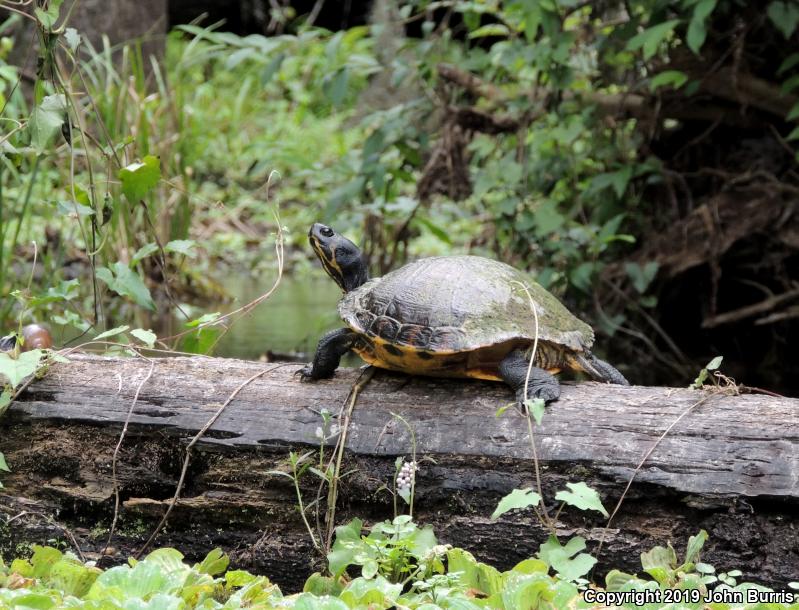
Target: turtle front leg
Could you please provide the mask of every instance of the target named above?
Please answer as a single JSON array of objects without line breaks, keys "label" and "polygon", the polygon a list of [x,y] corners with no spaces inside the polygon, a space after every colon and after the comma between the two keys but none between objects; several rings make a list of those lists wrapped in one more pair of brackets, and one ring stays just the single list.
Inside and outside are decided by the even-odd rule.
[{"label": "turtle front leg", "polygon": [[339,366],[341,358],[352,348],[357,335],[350,328],[342,328],[327,333],[320,340],[312,362],[301,369],[299,373],[303,381],[314,380],[331,377]]},{"label": "turtle front leg", "polygon": [[558,399],[560,395],[560,386],[558,380],[554,376],[543,369],[533,366],[527,384],[528,389],[527,396],[523,395],[527,378],[529,363],[524,351],[516,350],[507,355],[499,365],[499,373],[501,378],[516,391],[517,401],[523,406],[526,399],[542,399],[547,403]]}]

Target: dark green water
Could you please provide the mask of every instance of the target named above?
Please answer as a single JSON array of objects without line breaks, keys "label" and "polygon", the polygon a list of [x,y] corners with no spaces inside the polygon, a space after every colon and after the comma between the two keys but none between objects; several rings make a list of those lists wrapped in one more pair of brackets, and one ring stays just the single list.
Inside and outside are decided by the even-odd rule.
[{"label": "dark green water", "polygon": [[[274,294],[247,316],[239,317],[217,345],[214,356],[257,359],[268,351],[278,354],[304,354],[308,357],[313,354],[318,340],[324,332],[341,326],[336,307],[341,294],[337,286],[325,277],[318,277],[285,275]],[[237,274],[222,282],[229,294],[234,297],[234,301],[220,306],[210,304],[203,307],[206,311],[231,311],[253,300],[270,289],[275,277],[267,274],[261,282]]]}]

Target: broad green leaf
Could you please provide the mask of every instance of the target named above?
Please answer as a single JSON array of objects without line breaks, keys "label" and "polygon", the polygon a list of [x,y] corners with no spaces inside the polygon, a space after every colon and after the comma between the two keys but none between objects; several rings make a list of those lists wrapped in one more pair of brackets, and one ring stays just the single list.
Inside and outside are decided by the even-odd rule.
[{"label": "broad green leaf", "polygon": [[562,578],[572,581],[587,574],[596,562],[595,558],[585,553],[581,553],[585,548],[585,540],[578,536],[569,540],[566,545],[561,545],[557,538],[550,535],[549,539],[540,546],[539,554],[540,558],[553,568]]},{"label": "broad green leaf", "polygon": [[292,607],[295,610],[350,610],[350,606],[343,601],[329,596],[319,597],[309,593],[303,593],[296,598]]},{"label": "broad green leaf", "polygon": [[570,490],[563,490],[556,493],[555,498],[560,501],[583,510],[593,510],[601,513],[606,517],[610,517],[603,505],[598,493],[583,482],[573,483],[570,482],[565,484]]},{"label": "broad green leaf", "polygon": [[345,99],[349,82],[349,71],[345,68],[340,68],[325,84],[324,89],[329,100],[334,107],[338,107]]},{"label": "broad green leaf", "polygon": [[587,261],[580,264],[571,271],[569,278],[572,284],[584,292],[589,293],[591,290],[593,276],[596,266],[594,262]]},{"label": "broad green leaf", "polygon": [[81,37],[75,28],[70,27],[65,29],[64,35],[67,45],[74,54],[81,42]]},{"label": "broad green leaf", "polygon": [[643,266],[637,263],[625,263],[624,268],[631,280],[635,289],[641,294],[645,293],[657,274],[660,265],[655,261],[651,261],[644,264]]},{"label": "broad green leaf", "polygon": [[362,569],[362,577],[365,579],[371,579],[377,574],[379,566],[376,560],[370,559],[363,564]]},{"label": "broad green leaf", "polygon": [[538,505],[541,500],[541,496],[528,487],[524,489],[515,489],[509,494],[500,500],[495,511],[491,514],[491,519],[495,520],[500,516],[513,509],[523,509]]},{"label": "broad green leaf", "polygon": [[357,552],[357,548],[361,542],[361,535],[363,524],[362,520],[355,518],[348,524],[335,527],[335,540],[331,552],[327,554],[328,564],[328,568],[333,575],[337,577],[341,575],[352,562]]},{"label": "broad green leaf", "polygon": [[41,578],[48,575],[53,565],[62,559],[63,555],[60,551],[54,548],[41,546],[37,545],[33,545],[33,553],[30,562],[33,567],[33,578]]},{"label": "broad green leaf", "polygon": [[105,331],[96,336],[93,340],[100,340],[115,336],[125,332],[129,329],[130,326],[124,325]]},{"label": "broad green leaf", "polygon": [[506,25],[498,23],[486,24],[469,33],[469,38],[474,39],[484,37],[508,37],[510,34],[510,30]]},{"label": "broad green leaf", "polygon": [[462,573],[460,580],[462,584],[490,596],[501,592],[503,581],[501,573],[492,566],[476,561],[472,554],[462,549],[456,548],[447,551],[447,558],[448,572],[453,573],[458,572]]},{"label": "broad green leaf", "polygon": [[650,59],[657,51],[660,45],[672,32],[679,22],[676,18],[650,27],[638,34],[628,41],[626,48],[632,51],[643,49],[643,55],[645,60]]},{"label": "broad green leaf", "polygon": [[791,121],[799,117],[799,102],[797,102],[790,110],[786,118],[787,121]]},{"label": "broad green leaf", "polygon": [[693,14],[687,31],[686,42],[689,47],[695,54],[699,54],[699,52],[706,39],[706,33],[705,22],[716,6],[716,0],[700,0],[695,6]]},{"label": "broad green leaf", "polygon": [[705,368],[709,371],[713,371],[717,370],[720,366],[723,360],[723,356],[717,356],[708,363]]},{"label": "broad green leaf", "polygon": [[182,351],[194,354],[208,354],[215,345],[219,337],[222,332],[222,328],[208,326],[195,329],[195,331],[184,336],[182,340],[181,347]]},{"label": "broad green leaf", "polygon": [[13,389],[20,385],[25,378],[34,374],[37,370],[44,356],[44,351],[40,349],[36,349],[18,354],[17,358],[12,358],[9,353],[0,353],[0,376],[5,377]]},{"label": "broad green leaf", "polygon": [[98,268],[96,272],[98,278],[108,285],[109,288],[120,295],[129,297],[137,304],[147,309],[154,311],[155,305],[150,294],[149,290],[139,275],[132,270],[125,264],[119,261],[113,264],[113,271],[103,267]]},{"label": "broad green leaf", "polygon": [[549,566],[542,560],[532,558],[521,561],[512,568],[511,572],[517,572],[521,574],[544,573],[545,575],[548,571]]},{"label": "broad green leaf", "polygon": [[222,575],[227,569],[231,559],[219,548],[215,548],[207,554],[203,561],[196,567],[199,572],[213,576]]},{"label": "broad green leaf", "polygon": [[614,569],[609,571],[605,578],[606,588],[609,591],[617,591],[621,590],[623,586],[627,584],[628,582],[637,580],[637,576],[620,571],[615,569]]},{"label": "broad green leaf", "polygon": [[28,125],[28,129],[31,137],[31,146],[38,154],[44,154],[49,148],[50,143],[54,136],[60,132],[67,106],[66,99],[63,94],[45,96],[41,103],[32,111]]},{"label": "broad green leaf", "polygon": [[202,325],[211,323],[219,318],[221,314],[220,312],[214,312],[212,313],[204,314],[204,315],[196,319],[186,323],[185,326],[190,328],[197,327]]},{"label": "broad green leaf", "polygon": [[533,417],[537,425],[540,426],[545,412],[546,402],[541,398],[531,399],[527,398],[524,402],[524,406]]},{"label": "broad green leaf", "polygon": [[135,266],[139,262],[154,253],[158,251],[158,246],[154,241],[143,246],[131,257],[130,266]]},{"label": "broad green leaf", "polygon": [[197,254],[194,250],[197,244],[194,240],[172,240],[163,247],[166,251],[184,255],[191,258]]},{"label": "broad green leaf", "polygon": [[132,204],[136,204],[148,194],[157,184],[161,177],[160,160],[156,157],[151,155],[147,155],[139,162],[131,164],[119,170],[119,177],[122,183],[122,190],[126,197]]},{"label": "broad green leaf", "polygon": [[98,568],[86,566],[74,559],[65,558],[56,562],[49,571],[47,580],[49,585],[61,591],[65,594],[77,597],[81,597],[86,594],[102,572]]},{"label": "broad green leaf", "polygon": [[789,70],[798,64],[799,64],[799,52],[794,52],[796,53],[792,53],[782,61],[777,71],[778,76]]},{"label": "broad green leaf", "polygon": [[685,562],[695,563],[695,561],[698,557],[708,537],[706,530],[701,530],[698,534],[689,538],[686,551]]},{"label": "broad green leaf", "polygon": [[46,10],[43,8],[35,8],[34,11],[36,18],[44,29],[48,30],[52,30],[59,18],[60,8],[64,0],[50,0]]},{"label": "broad green leaf", "polygon": [[679,89],[687,81],[688,77],[684,72],[676,70],[666,70],[659,73],[650,80],[650,90],[654,91],[663,86],[671,86],[675,89]]},{"label": "broad green leaf", "polygon": [[766,13],[773,23],[780,31],[786,39],[790,38],[799,23],[799,7],[795,2],[787,1],[772,1],[767,8]]},{"label": "broad green leaf", "polygon": [[64,216],[73,218],[76,217],[86,217],[95,214],[95,212],[91,207],[77,202],[69,201],[58,201],[56,205],[58,213]]},{"label": "broad green leaf", "polygon": [[324,576],[317,572],[315,572],[307,579],[303,587],[303,592],[311,593],[318,596],[331,595],[337,596],[342,590],[342,585],[335,579],[328,576]]},{"label": "broad green leaf", "polygon": [[669,570],[676,567],[677,561],[675,550],[671,546],[665,547],[657,546],[650,550],[641,554],[641,561],[642,567],[646,570],[650,568],[663,568]]},{"label": "broad green leaf", "polygon": [[0,471],[10,472],[10,470],[8,466],[5,458],[2,452],[0,452]]},{"label": "broad green leaf", "polygon": [[154,347],[155,342],[158,336],[150,330],[146,330],[139,328],[130,331],[130,334],[149,347]]}]

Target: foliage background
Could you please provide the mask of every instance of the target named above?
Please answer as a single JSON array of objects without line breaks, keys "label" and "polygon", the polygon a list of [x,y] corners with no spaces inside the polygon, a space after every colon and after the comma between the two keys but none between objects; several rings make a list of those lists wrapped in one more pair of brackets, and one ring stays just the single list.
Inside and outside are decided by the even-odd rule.
[{"label": "foliage background", "polygon": [[[375,274],[416,256],[467,251],[494,257],[529,270],[599,330],[598,348],[635,382],[681,384],[717,353],[725,355],[725,370],[744,383],[795,394],[798,376],[791,348],[797,333],[796,127],[799,56],[796,40],[799,9],[794,1],[750,3],[735,0],[521,1],[377,1],[371,5],[364,23],[333,31],[312,25],[289,6],[272,16],[263,33],[227,33],[224,24],[178,26],[168,36],[164,60],[158,65],[136,46],[93,45],[64,22],[68,7],[52,1],[38,13],[39,60],[0,66],[3,126],[0,204],[0,284],[7,297],[0,312],[7,328],[35,318],[93,333],[124,322],[165,331],[219,307],[221,276],[271,273],[277,263],[265,241],[277,231],[271,205],[279,200],[290,275],[300,277],[315,266],[303,235],[312,221],[333,222],[366,248]],[[25,47],[26,38],[11,35],[25,17],[7,12],[1,53]],[[208,339],[179,344],[189,351],[211,348]],[[265,184],[273,169],[282,176],[267,198]]]}]

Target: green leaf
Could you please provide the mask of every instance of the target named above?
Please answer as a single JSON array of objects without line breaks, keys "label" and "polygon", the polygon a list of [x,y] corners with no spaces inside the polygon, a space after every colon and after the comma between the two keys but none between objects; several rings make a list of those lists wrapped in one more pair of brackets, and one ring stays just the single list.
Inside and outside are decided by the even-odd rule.
[{"label": "green leaf", "polygon": [[570,539],[566,545],[562,546],[555,536],[550,535],[546,543],[541,545],[539,551],[540,558],[553,568],[563,579],[572,581],[587,574],[596,562],[595,558],[586,553],[579,553],[586,547],[584,538],[578,536]]},{"label": "green leaf", "polygon": [[799,126],[795,128],[786,136],[786,140],[790,140],[799,139]]},{"label": "green leaf", "polygon": [[648,288],[654,279],[659,268],[658,262],[654,261],[650,261],[643,265],[636,263],[625,263],[624,268],[628,275],[631,278],[634,288],[642,295]]},{"label": "green leaf", "polygon": [[475,560],[474,556],[469,552],[459,548],[454,548],[447,551],[447,563],[449,573],[461,573],[459,579],[462,584],[490,596],[500,592],[503,584],[503,577],[496,568]]},{"label": "green leaf", "polygon": [[700,50],[706,39],[706,33],[705,22],[716,6],[716,0],[700,0],[695,6],[692,18],[689,24],[686,37],[686,43],[693,52],[698,55]]},{"label": "green leaf", "polygon": [[641,554],[641,561],[642,567],[646,570],[653,568],[661,568],[670,570],[676,567],[677,561],[675,550],[671,546],[665,547],[657,546],[649,551]]},{"label": "green leaf", "polygon": [[498,23],[486,24],[469,33],[469,38],[474,39],[484,37],[508,37],[510,34],[510,30],[506,25]]},{"label": "green leaf", "polygon": [[377,574],[379,566],[376,560],[370,559],[363,564],[362,569],[362,577],[366,579],[371,579]]},{"label": "green leaf", "polygon": [[799,53],[795,52],[796,53],[792,53],[782,61],[777,71],[778,76],[789,70],[798,64],[799,64]]},{"label": "green leaf", "polygon": [[129,329],[130,326],[124,325],[103,332],[96,336],[93,340],[101,340],[118,335],[125,332]]},{"label": "green leaf", "polygon": [[638,580],[636,576],[631,574],[625,573],[615,569],[609,571],[605,578],[606,588],[609,591],[619,591],[629,582]]},{"label": "green leaf", "polygon": [[159,249],[157,243],[152,242],[143,246],[133,255],[129,264],[130,266],[134,266],[140,261],[154,253]]},{"label": "green leaf", "polygon": [[81,37],[75,28],[68,27],[70,28],[66,28],[64,35],[68,47],[69,47],[73,54],[77,51],[77,49],[81,42]]},{"label": "green leaf", "polygon": [[184,256],[191,257],[195,256],[194,248],[196,247],[196,242],[193,240],[172,240],[163,247],[166,251],[184,255]]},{"label": "green leaf", "polygon": [[799,9],[794,2],[774,1],[769,4],[766,11],[768,16],[776,27],[777,27],[786,39],[790,38],[799,23]]},{"label": "green leaf", "polygon": [[787,121],[791,121],[799,117],[799,102],[797,102],[790,110],[786,118]]},{"label": "green leaf", "polygon": [[345,68],[341,68],[334,74],[332,78],[325,83],[324,89],[327,96],[333,106],[336,107],[340,106],[346,96],[349,82],[349,71]]},{"label": "green leaf", "polygon": [[538,398],[536,399],[526,399],[524,402],[524,406],[533,417],[537,425],[541,425],[542,418],[545,412],[546,402],[542,399]]},{"label": "green leaf", "polygon": [[694,563],[708,538],[708,533],[704,530],[700,530],[699,534],[690,537],[687,546],[685,560],[686,563]]},{"label": "green leaf", "polygon": [[68,558],[64,558],[54,564],[50,570],[47,580],[50,586],[71,596],[80,597],[86,594],[97,579],[101,573],[100,569],[93,567],[88,567],[74,559]]},{"label": "green leaf", "polygon": [[676,18],[653,26],[634,36],[627,44],[626,48],[632,51],[643,49],[644,60],[649,60],[657,51],[659,46],[671,33],[679,22]]},{"label": "green leaf", "polygon": [[565,483],[570,491],[563,490],[556,493],[555,499],[576,507],[582,510],[594,510],[601,513],[606,517],[610,517],[603,505],[598,493],[583,482],[576,483]]},{"label": "green leaf", "polygon": [[58,201],[56,205],[58,213],[69,218],[84,217],[95,214],[95,211],[91,207],[72,201]]},{"label": "green leaf", "polygon": [[231,559],[219,548],[215,548],[207,554],[203,561],[196,567],[199,572],[213,576],[222,575],[227,569]]},{"label": "green leaf", "polygon": [[684,85],[688,78],[688,77],[684,72],[676,70],[667,70],[658,73],[655,77],[652,78],[649,84],[651,91],[654,91],[663,86],[672,86],[675,90],[678,89]]},{"label": "green leaf", "polygon": [[33,567],[33,572],[32,576],[35,578],[41,578],[48,575],[53,565],[62,559],[63,555],[60,551],[54,548],[41,546],[37,545],[33,545],[33,553],[30,562]]},{"label": "green leaf", "polygon": [[261,74],[261,82],[263,86],[266,86],[279,71],[283,62],[286,57],[286,53],[279,53],[267,64]]},{"label": "green leaf", "polygon": [[50,0],[47,9],[39,8],[34,8],[34,14],[43,28],[47,30],[51,30],[59,18],[60,8],[64,0]]},{"label": "green leaf", "polygon": [[491,518],[493,520],[513,509],[523,509],[538,505],[541,500],[541,496],[529,488],[523,489],[515,489],[509,494],[502,498],[498,504],[496,510],[492,513]]},{"label": "green leaf", "polygon": [[717,356],[708,363],[705,368],[709,371],[713,371],[717,370],[720,366],[723,360],[723,356]]},{"label": "green leaf", "polygon": [[340,576],[355,557],[356,552],[355,548],[361,543],[361,534],[363,527],[363,521],[356,518],[348,524],[336,527],[335,532],[336,539],[331,551],[327,556],[328,562],[328,568],[334,576]]},{"label": "green leaf", "polygon": [[16,358],[12,358],[9,353],[0,353],[0,376],[4,376],[8,381],[12,388],[18,387],[27,376],[35,374],[44,356],[44,351],[40,349],[36,349],[20,353]]},{"label": "green leaf", "polygon": [[122,183],[122,190],[126,197],[132,204],[136,204],[148,194],[157,184],[161,178],[160,160],[156,157],[151,155],[146,155],[141,162],[133,163],[119,170],[119,177]]},{"label": "green leaf", "polygon": [[0,471],[10,472],[10,468],[8,466],[5,458],[2,452],[0,452]]},{"label": "green leaf", "polygon": [[119,261],[113,264],[113,271],[103,267],[98,268],[96,272],[98,279],[107,284],[110,289],[122,296],[127,296],[137,304],[152,311],[156,309],[149,290],[144,283],[140,276],[133,271],[125,264]]},{"label": "green leaf", "polygon": [[573,269],[569,275],[569,279],[574,286],[587,293],[591,292],[592,279],[596,266],[592,261],[585,261]]},{"label": "green leaf", "polygon": [[37,153],[42,154],[46,152],[53,137],[60,132],[64,119],[64,114],[67,108],[66,99],[63,94],[45,96],[42,101],[32,112],[28,124],[28,128],[31,138],[31,146]]},{"label": "green leaf", "polygon": [[157,338],[156,334],[150,330],[146,330],[139,328],[130,331],[130,334],[136,338],[149,347],[154,347],[155,342]]}]

